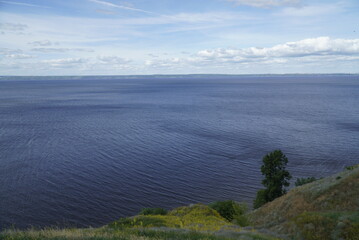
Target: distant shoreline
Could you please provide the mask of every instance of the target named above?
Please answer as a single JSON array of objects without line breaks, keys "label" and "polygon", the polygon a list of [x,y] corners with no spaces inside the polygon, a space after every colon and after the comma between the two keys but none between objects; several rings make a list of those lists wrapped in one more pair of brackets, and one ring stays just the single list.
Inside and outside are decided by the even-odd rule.
[{"label": "distant shoreline", "polygon": [[359,73],[284,73],[282,74],[155,74],[133,75],[0,75],[0,81],[10,79],[17,79],[22,80],[22,78],[30,78],[38,80],[41,79],[46,78],[46,80],[56,80],[69,79],[80,80],[86,78],[87,80],[93,78],[106,80],[119,79],[127,79],[131,78],[136,79],[141,79],[154,78],[159,79],[170,78],[174,78],[178,79],[180,78],[184,79],[195,78],[214,78],[221,77],[225,78],[248,77],[295,77],[318,76],[352,76],[359,75]]}]

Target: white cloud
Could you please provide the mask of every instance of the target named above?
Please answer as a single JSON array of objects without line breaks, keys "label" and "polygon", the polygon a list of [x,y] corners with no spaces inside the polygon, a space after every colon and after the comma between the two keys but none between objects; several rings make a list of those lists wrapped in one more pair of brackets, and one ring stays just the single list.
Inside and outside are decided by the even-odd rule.
[{"label": "white cloud", "polygon": [[49,67],[58,68],[69,68],[78,67],[87,62],[87,60],[82,58],[64,58],[62,59],[55,59],[45,60],[41,61],[41,65],[42,64]]},{"label": "white cloud", "polygon": [[23,53],[24,52],[20,49],[14,49],[4,48],[0,48],[0,55],[4,55],[15,54]]},{"label": "white cloud", "polygon": [[7,60],[16,59],[25,59],[31,58],[35,57],[27,54],[24,54],[22,50],[18,49],[1,48],[0,51],[0,61],[3,58],[7,58]]},{"label": "white cloud", "polygon": [[167,59],[161,59],[149,60],[145,61],[145,65],[148,67],[157,68],[175,68],[180,66],[186,64],[187,60],[188,59],[174,58],[169,58]]},{"label": "white cloud", "polygon": [[123,65],[127,64],[131,62],[131,60],[115,56],[99,56],[98,59],[101,63],[106,64]]},{"label": "white cloud", "polygon": [[274,47],[264,48],[255,47],[240,49],[223,49],[205,50],[198,52],[197,56],[207,59],[216,59],[236,61],[247,61],[253,59],[283,58],[303,57],[310,56],[336,56],[351,55],[359,55],[359,39],[332,39],[328,37],[320,37],[318,38],[306,39],[295,42],[289,42],[273,46]]},{"label": "white cloud", "polygon": [[1,48],[0,51],[0,57],[8,58],[6,59],[9,60],[14,60],[25,59],[34,58],[34,56],[28,54],[24,54],[22,49],[13,49],[5,48]]},{"label": "white cloud", "polygon": [[251,19],[241,14],[240,14],[233,12],[206,12],[204,13],[181,13],[170,16],[165,16],[164,20],[175,22],[196,23],[203,23],[208,22],[206,23],[220,22],[229,21],[235,19]]},{"label": "white cloud", "polygon": [[27,29],[29,27],[25,24],[11,23],[7,22],[5,23],[0,23],[0,30],[15,32],[19,31],[23,31]]},{"label": "white cloud", "polygon": [[255,7],[265,8],[269,7],[288,6],[295,6],[299,4],[300,2],[300,0],[227,0],[233,2],[239,5],[245,5]]},{"label": "white cloud", "polygon": [[339,13],[337,12],[342,11],[341,7],[338,5],[333,4],[329,5],[330,4],[324,5],[325,4],[321,5],[304,6],[300,7],[287,7],[281,10],[278,15],[293,17],[300,17],[317,16],[321,15]]},{"label": "white cloud", "polygon": [[[27,74],[34,75],[33,72],[34,68],[40,75],[46,74],[55,75],[68,74],[72,75],[77,73],[86,74],[102,74],[110,72],[120,74],[124,71],[128,71],[136,69],[136,65],[131,64],[133,60],[118,57],[116,56],[103,56],[95,58],[74,57],[72,58],[64,58],[41,60],[37,58],[37,61],[27,61],[26,58],[34,58],[34,56],[23,54],[11,54],[3,56],[7,58],[0,59],[0,68],[2,67],[3,74],[6,73],[13,74],[20,70]],[[21,59],[25,59],[22,62]]]},{"label": "white cloud", "polygon": [[93,49],[85,48],[32,48],[31,51],[36,52],[49,53],[66,52],[94,52],[94,50]]},{"label": "white cloud", "polygon": [[46,40],[41,40],[43,41],[38,41],[28,42],[29,45],[36,46],[44,47],[45,45],[45,47],[50,46],[51,46],[55,43],[50,42],[52,41]]},{"label": "white cloud", "polygon": [[178,58],[156,58],[146,61],[146,66],[158,69],[174,69],[185,68],[190,69],[198,68],[203,69],[214,68],[220,68],[244,66],[276,66],[286,64],[292,64],[296,63],[315,64],[327,62],[336,62],[338,63],[359,61],[359,39],[332,39],[328,37],[319,37],[317,38],[309,39],[281,44],[266,48],[254,47],[238,49],[230,48],[226,49],[224,48],[208,50],[202,50],[188,57]]},{"label": "white cloud", "polygon": [[9,71],[12,69],[22,69],[29,72],[36,68],[38,72],[55,73],[61,74],[61,71],[68,72],[104,74],[110,72],[114,74],[132,73],[133,74],[144,72],[149,73],[196,73],[219,73],[240,73],[244,71],[248,73],[279,72],[298,72],[313,72],[319,66],[338,72],[344,71],[343,69],[352,69],[355,64],[358,64],[359,58],[359,39],[334,39],[327,37],[319,37],[317,38],[307,39],[275,45],[270,47],[229,48],[209,49],[199,51],[195,53],[176,56],[172,54],[165,56],[152,57],[145,62],[121,57],[114,55],[104,55],[95,57],[77,57],[43,60],[39,59],[35,62],[29,62],[25,59],[32,57],[21,50],[4,48],[0,50],[4,57],[0,63],[3,67]]},{"label": "white cloud", "polygon": [[26,54],[9,54],[7,55],[4,56],[11,59],[27,59],[34,58],[34,56]]}]

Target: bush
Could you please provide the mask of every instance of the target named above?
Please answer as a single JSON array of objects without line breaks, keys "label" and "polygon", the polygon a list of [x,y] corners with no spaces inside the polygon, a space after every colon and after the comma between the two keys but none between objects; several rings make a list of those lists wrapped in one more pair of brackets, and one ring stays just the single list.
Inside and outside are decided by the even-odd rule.
[{"label": "bush", "polygon": [[266,197],[267,194],[265,189],[262,189],[258,191],[257,190],[257,194],[255,199],[253,203],[253,208],[256,209],[262,206],[263,205],[267,202]]},{"label": "bush", "polygon": [[248,219],[246,215],[240,215],[238,216],[234,216],[234,223],[242,227],[245,227],[250,225],[250,221]]},{"label": "bush", "polygon": [[225,201],[217,201],[210,204],[209,203],[209,207],[210,207],[217,211],[222,217],[231,222],[235,219],[236,219],[236,221],[244,222],[243,217],[239,217],[241,216],[247,212],[248,208],[246,204],[244,203],[238,203],[232,200],[229,200]]},{"label": "bush", "polygon": [[315,177],[308,177],[306,178],[297,178],[295,184],[296,187],[301,186],[305,184],[313,182],[317,180]]},{"label": "bush", "polygon": [[359,164],[351,166],[346,166],[345,169],[348,170],[352,170],[359,167]]},{"label": "bush", "polygon": [[167,214],[167,210],[166,210],[162,208],[143,208],[139,214],[142,215],[165,215]]}]

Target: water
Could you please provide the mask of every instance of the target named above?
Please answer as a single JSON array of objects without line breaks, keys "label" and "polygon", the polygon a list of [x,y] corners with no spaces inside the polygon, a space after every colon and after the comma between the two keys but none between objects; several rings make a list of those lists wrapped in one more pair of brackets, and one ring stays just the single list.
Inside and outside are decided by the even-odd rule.
[{"label": "water", "polygon": [[0,82],[0,228],[14,226],[21,228],[32,226],[99,226],[124,216],[135,215],[142,207],[159,207],[170,208],[197,202],[208,203],[215,200],[226,199],[251,202],[260,186],[261,176],[259,169],[263,155],[275,149],[281,149],[289,158],[288,168],[294,177],[325,176],[342,170],[344,166],[358,163],[359,147],[359,75],[311,75],[299,76],[279,75],[275,76],[246,76],[124,77],[2,78]]}]

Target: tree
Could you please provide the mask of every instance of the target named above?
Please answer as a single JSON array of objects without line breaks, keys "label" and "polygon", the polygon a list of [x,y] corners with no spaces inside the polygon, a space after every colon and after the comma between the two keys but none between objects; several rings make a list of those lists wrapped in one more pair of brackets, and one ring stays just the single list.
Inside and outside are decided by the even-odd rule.
[{"label": "tree", "polygon": [[269,202],[285,194],[286,192],[285,187],[289,187],[289,181],[291,177],[290,173],[285,169],[288,162],[287,157],[283,154],[281,150],[276,150],[268,154],[263,157],[263,164],[261,167],[261,173],[266,177],[262,180],[262,184],[267,188],[258,191],[257,196],[254,202],[254,208],[257,208],[268,202]]}]

